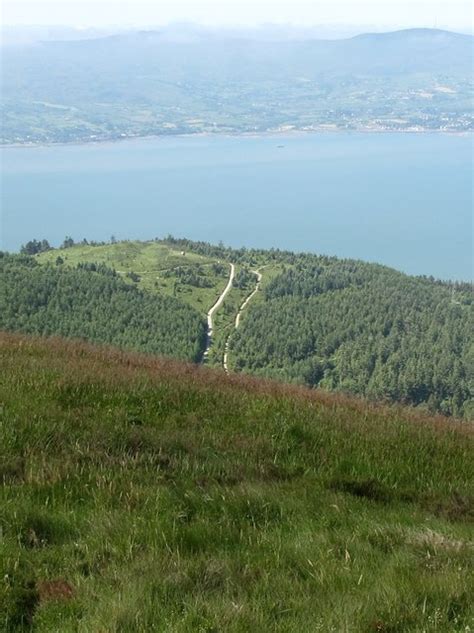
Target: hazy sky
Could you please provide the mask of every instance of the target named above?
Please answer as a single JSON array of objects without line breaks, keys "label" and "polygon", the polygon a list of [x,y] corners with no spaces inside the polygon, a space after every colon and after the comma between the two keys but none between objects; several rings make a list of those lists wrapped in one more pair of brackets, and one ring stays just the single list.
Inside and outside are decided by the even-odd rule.
[{"label": "hazy sky", "polygon": [[349,0],[143,0],[80,0],[3,0],[3,23],[10,25],[33,25],[114,26],[147,26],[168,23],[174,21],[191,21],[209,25],[224,24],[254,25],[264,23],[287,23],[307,25],[340,24],[356,25],[360,24],[399,27],[422,26],[436,26],[457,29],[472,29],[473,13],[471,2],[466,0],[371,0],[367,1]]}]

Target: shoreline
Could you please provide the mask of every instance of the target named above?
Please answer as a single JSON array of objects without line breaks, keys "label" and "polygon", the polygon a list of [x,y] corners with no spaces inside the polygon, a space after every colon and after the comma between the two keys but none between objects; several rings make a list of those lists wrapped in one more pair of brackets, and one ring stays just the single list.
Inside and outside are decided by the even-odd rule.
[{"label": "shoreline", "polygon": [[180,138],[274,138],[279,139],[315,135],[338,135],[345,134],[349,135],[366,134],[374,135],[381,134],[393,135],[397,134],[418,135],[424,135],[428,134],[461,137],[474,137],[474,130],[460,131],[454,131],[434,129],[419,129],[393,130],[366,128],[361,128],[348,130],[342,129],[323,129],[310,130],[274,130],[259,132],[194,132],[170,134],[161,134],[130,136],[97,140],[81,140],[73,141],[8,143],[0,144],[0,151],[6,149],[26,149],[62,147],[99,146],[135,141],[147,141]]}]

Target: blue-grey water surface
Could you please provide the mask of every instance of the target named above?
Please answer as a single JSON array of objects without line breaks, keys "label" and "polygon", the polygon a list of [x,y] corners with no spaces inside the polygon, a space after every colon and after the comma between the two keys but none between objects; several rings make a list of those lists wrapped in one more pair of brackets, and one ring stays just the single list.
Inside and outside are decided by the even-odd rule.
[{"label": "blue-grey water surface", "polygon": [[46,238],[56,245],[68,234],[77,239],[146,238],[170,234],[234,246],[275,247],[377,261],[414,274],[466,280],[471,278],[472,250],[472,137],[435,134],[366,134],[336,133],[284,136],[229,137],[219,136],[169,137],[87,145],[8,148],[2,149],[2,177],[0,249],[14,250],[31,238]]}]

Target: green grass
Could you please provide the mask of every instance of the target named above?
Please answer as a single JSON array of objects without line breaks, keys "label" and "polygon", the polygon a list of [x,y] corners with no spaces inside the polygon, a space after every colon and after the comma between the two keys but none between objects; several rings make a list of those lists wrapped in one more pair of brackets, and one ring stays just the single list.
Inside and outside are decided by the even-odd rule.
[{"label": "green grass", "polygon": [[[204,315],[215,301],[226,284],[227,272],[221,275],[213,274],[212,264],[217,263],[218,259],[206,257],[192,252],[178,250],[159,242],[125,241],[97,246],[79,244],[67,249],[54,249],[40,254],[36,257],[40,263],[55,262],[59,256],[64,260],[64,265],[73,266],[85,262],[105,264],[120,273],[127,282],[134,283],[126,274],[133,272],[139,276],[137,285],[145,291],[178,297],[198,310]],[[175,285],[175,276],[166,277],[163,273],[172,271],[180,267],[193,267],[198,265],[202,266],[208,280],[212,285],[208,288],[199,288],[186,284]]]},{"label": "green grass", "polygon": [[7,631],[68,632],[206,631],[239,632],[375,632],[469,631],[474,622],[472,425],[419,416],[401,408],[384,408],[334,395],[238,376],[226,377],[222,372],[78,343],[0,334],[0,476],[3,482],[0,504],[0,629]]}]

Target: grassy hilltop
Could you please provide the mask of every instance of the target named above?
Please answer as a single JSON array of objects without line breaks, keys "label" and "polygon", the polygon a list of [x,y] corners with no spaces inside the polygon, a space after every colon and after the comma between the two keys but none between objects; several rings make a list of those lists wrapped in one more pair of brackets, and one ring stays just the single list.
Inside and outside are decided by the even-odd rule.
[{"label": "grassy hilltop", "polygon": [[473,498],[472,425],[419,416],[402,408],[384,408],[338,396],[216,371],[188,364],[57,339],[38,339],[16,334],[0,334],[0,477],[3,482],[0,505],[0,629],[5,631],[68,632],[206,631],[371,632],[469,631],[473,623]]},{"label": "grassy hilltop", "polygon": [[[176,297],[189,304],[204,315],[210,306],[215,302],[226,283],[228,275],[228,267],[220,266],[221,262],[218,257],[209,257],[160,242],[121,241],[116,243],[99,245],[77,244],[70,248],[53,249],[40,254],[38,258],[38,262],[54,264],[59,256],[67,266],[73,267],[84,262],[92,262],[105,265],[117,271],[124,281],[141,289],[156,294]],[[193,278],[189,277],[194,273]]]},{"label": "grassy hilltop", "polygon": [[[194,309],[204,318],[227,284],[232,258],[226,249],[214,248],[215,252],[204,254],[193,251],[194,243],[176,244],[154,240],[149,242],[127,241],[98,245],[76,244],[72,247],[49,250],[38,255],[37,262],[53,265],[60,259],[62,268],[69,269],[89,263],[113,269],[122,281],[148,295],[175,300]],[[215,366],[222,366],[225,343],[234,326],[235,317],[239,307],[254,288],[256,276],[248,272],[248,266],[262,259],[261,255],[236,264],[236,279],[238,283],[233,286],[224,303],[215,315],[213,342],[207,362]],[[188,359],[201,358],[205,346],[203,342],[199,351]],[[192,324],[189,328],[195,339],[200,338]],[[140,351],[157,351],[150,349],[141,349],[129,344],[132,349]],[[171,320],[175,317],[171,308],[169,312]],[[104,342],[119,343],[113,339]]]}]

